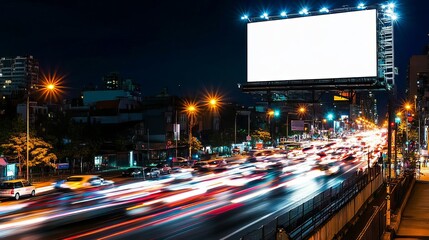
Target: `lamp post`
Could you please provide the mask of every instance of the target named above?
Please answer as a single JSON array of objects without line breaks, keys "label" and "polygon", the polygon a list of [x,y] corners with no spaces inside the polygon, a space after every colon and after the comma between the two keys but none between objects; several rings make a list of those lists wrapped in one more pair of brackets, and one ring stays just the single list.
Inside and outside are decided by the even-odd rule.
[{"label": "lamp post", "polygon": [[[30,155],[29,151],[30,133],[30,95],[31,93],[29,89],[27,89],[26,108],[26,180],[28,181],[30,180],[30,176],[29,159]],[[42,91],[42,95],[46,98],[48,97],[52,97],[56,98],[58,94],[62,92],[58,85],[62,78],[55,79],[55,78],[48,77],[44,76],[44,83],[41,88],[40,91]]]},{"label": "lamp post", "polygon": [[[331,113],[330,112],[327,116],[327,118],[330,122],[331,121],[334,119],[334,115]],[[335,136],[335,120],[333,123],[333,128],[334,134]],[[328,131],[328,140],[329,138],[329,129]]]},{"label": "lamp post", "polygon": [[271,139],[271,144],[273,141],[273,136],[272,129],[271,120],[274,116],[275,113],[274,110],[270,110],[267,112],[268,124],[268,128]]},{"label": "lamp post", "polygon": [[[185,101],[184,106],[184,113],[185,111],[188,117],[189,127],[189,137],[188,141],[189,145],[189,161],[192,160],[192,142],[193,138],[192,131],[193,126],[196,124],[196,118],[198,114],[200,111],[200,107],[197,103],[196,101]],[[215,114],[216,114],[222,103],[222,97],[216,94],[210,94],[210,93],[205,96],[204,100],[204,104],[209,111]]]},{"label": "lamp post", "polygon": [[192,150],[192,130],[194,123],[195,118],[197,111],[197,107],[195,103],[190,103],[186,108],[187,116],[188,114],[189,126],[189,137],[188,141],[189,147],[189,157],[188,155],[189,161],[191,161],[192,157],[191,158]]},{"label": "lamp post", "polygon": [[29,143],[30,139],[29,128],[29,107],[29,92],[27,93],[26,108],[26,180],[29,181]]},{"label": "lamp post", "polygon": [[408,134],[408,117],[409,111],[411,108],[410,104],[406,104],[405,107],[406,112],[405,116],[406,124],[406,157],[408,158],[409,153],[409,149]]},{"label": "lamp post", "polygon": [[397,177],[397,146],[398,138],[397,140],[398,125],[400,122],[401,121],[399,115],[400,117],[400,111],[395,118],[394,140],[394,164],[395,180]]},{"label": "lamp post", "polygon": [[[306,113],[307,109],[303,106],[301,106],[300,108],[299,106],[298,113],[298,114],[301,120],[304,120],[304,117]],[[304,123],[304,129],[303,133],[304,133],[305,133],[305,121]],[[305,135],[303,134],[302,136],[303,139]]]}]

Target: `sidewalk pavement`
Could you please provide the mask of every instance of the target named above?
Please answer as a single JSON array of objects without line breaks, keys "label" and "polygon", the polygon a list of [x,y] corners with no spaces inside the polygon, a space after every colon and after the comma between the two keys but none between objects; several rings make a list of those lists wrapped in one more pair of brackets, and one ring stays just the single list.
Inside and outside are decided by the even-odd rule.
[{"label": "sidewalk pavement", "polygon": [[429,237],[429,167],[425,166],[420,169],[416,174],[416,182],[406,203],[403,213],[402,213],[398,229],[397,228],[395,239],[423,239],[421,238],[428,239]]}]

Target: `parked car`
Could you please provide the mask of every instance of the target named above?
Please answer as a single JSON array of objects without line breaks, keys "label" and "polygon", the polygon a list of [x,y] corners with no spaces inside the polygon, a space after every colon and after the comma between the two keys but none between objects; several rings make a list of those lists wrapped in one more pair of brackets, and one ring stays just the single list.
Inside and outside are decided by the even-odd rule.
[{"label": "parked car", "polygon": [[5,181],[0,184],[0,197],[14,198],[18,200],[23,196],[35,196],[36,192],[36,187],[27,181],[22,179],[16,179],[18,180],[13,180]]},{"label": "parked car", "polygon": [[76,176],[71,176],[67,178],[64,182],[56,186],[57,189],[64,190],[72,190],[70,191],[86,189],[95,187],[99,187],[104,186],[113,185],[113,181],[107,180],[98,175],[74,175]]},{"label": "parked car", "polygon": [[143,168],[131,167],[133,168],[129,168],[124,171],[122,171],[122,176],[125,177],[131,177],[142,176],[143,172]]},{"label": "parked car", "polygon": [[157,167],[154,167],[150,168],[146,168],[145,171],[147,177],[152,178],[157,178],[159,177],[161,173],[159,169]]}]

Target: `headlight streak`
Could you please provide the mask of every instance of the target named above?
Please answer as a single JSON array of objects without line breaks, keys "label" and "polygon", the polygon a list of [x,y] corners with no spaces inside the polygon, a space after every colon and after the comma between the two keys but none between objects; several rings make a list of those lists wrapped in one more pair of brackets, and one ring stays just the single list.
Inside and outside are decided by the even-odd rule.
[{"label": "headlight streak", "polygon": [[17,211],[23,209],[29,205],[29,204],[24,203],[26,204],[17,204],[6,206],[2,206],[0,209],[0,215],[6,214],[12,212]]},{"label": "headlight streak", "polygon": [[[118,186],[104,190],[92,191],[96,195],[91,199],[83,199],[79,195],[75,198],[67,199],[65,203],[75,205],[73,210],[66,210],[69,212],[61,212],[63,205],[57,196],[55,204],[59,203],[59,208],[49,212],[35,215],[35,211],[27,213],[27,219],[21,217],[12,219],[11,215],[16,211],[24,212],[26,206],[1,206],[0,214],[10,214],[0,219],[0,238],[9,234],[14,234],[13,231],[26,231],[32,228],[36,228],[38,223],[42,222],[59,220],[71,216],[70,222],[74,220],[73,215],[78,216],[92,211],[96,214],[113,206],[130,206],[130,203],[141,204],[127,209],[130,215],[141,214],[149,214],[154,209],[151,205],[157,203],[164,204],[156,207],[156,211],[168,212],[163,209],[177,206],[176,210],[184,211],[187,209],[195,211],[201,208],[201,204],[221,206],[217,209],[213,209],[204,214],[219,214],[232,209],[246,201],[282,187],[297,187],[292,200],[303,198],[303,195],[315,193],[314,190],[318,191],[319,187],[313,179],[324,174],[319,170],[311,170],[304,174],[294,175],[286,182],[284,177],[297,167],[299,171],[304,167],[315,167],[308,164],[308,160],[303,164],[289,165],[284,168],[285,174],[273,181],[271,176],[264,171],[259,173],[254,172],[246,177],[242,175],[249,169],[245,167],[235,167],[220,173],[204,175],[183,183],[177,184],[173,183],[169,184],[170,180],[148,181]],[[343,164],[347,169],[340,174],[350,173],[358,168],[367,166],[367,152],[371,148],[366,148],[360,153],[363,157],[359,158],[355,155],[359,163],[352,165]],[[111,201],[116,201],[116,204],[106,204],[88,207],[82,206],[76,206],[80,203],[86,203],[90,201],[104,199]],[[361,140],[371,147],[377,144],[370,137],[362,137],[355,143],[343,146],[352,148],[352,144],[360,146]],[[325,180],[329,178],[323,178],[324,188],[341,183],[341,176]],[[223,191],[227,197],[220,200],[213,192]],[[36,192],[51,191],[53,186],[38,188]],[[158,221],[154,224],[174,221],[175,216]],[[187,217],[186,213],[180,213],[177,218]],[[258,179],[262,179],[248,186],[247,183]],[[246,188],[235,188],[235,186],[246,186]],[[37,207],[43,206],[44,202],[38,205],[35,201]],[[25,201],[31,205],[33,200]],[[171,191],[163,192],[168,187]],[[211,202],[222,202],[217,205]],[[304,183],[306,187],[300,188]],[[149,227],[153,223],[147,223]],[[237,174],[235,177],[230,174]],[[104,195],[103,197],[96,194]]]},{"label": "headlight streak", "polygon": [[[222,203],[215,202],[215,203],[206,206],[182,213],[177,214],[161,219],[134,227],[111,234],[103,237],[97,238],[98,240],[105,239],[109,239],[121,235],[134,231],[147,227],[159,224],[163,224],[193,215],[203,212],[208,211],[208,210],[222,205]],[[110,226],[99,229],[89,232],[67,238],[63,240],[69,240],[81,238],[100,233],[104,231],[120,227],[141,221],[142,221],[171,212],[176,211],[181,208],[175,208],[162,212],[123,222]]]}]

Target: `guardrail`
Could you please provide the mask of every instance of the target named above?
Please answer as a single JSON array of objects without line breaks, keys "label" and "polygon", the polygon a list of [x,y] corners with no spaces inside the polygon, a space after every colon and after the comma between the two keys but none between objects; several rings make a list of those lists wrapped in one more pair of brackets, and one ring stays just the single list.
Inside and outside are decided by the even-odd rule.
[{"label": "guardrail", "polygon": [[267,224],[244,235],[241,239],[243,240],[266,239],[276,239],[277,228],[281,228],[286,231],[282,234],[287,234],[290,239],[307,239],[329,219],[348,202],[356,196],[361,191],[370,184],[372,180],[379,176],[381,172],[381,168],[377,165],[364,174],[356,175],[342,182],[342,184],[336,187],[333,187],[319,194],[313,198],[303,203],[286,213],[277,217]]}]

